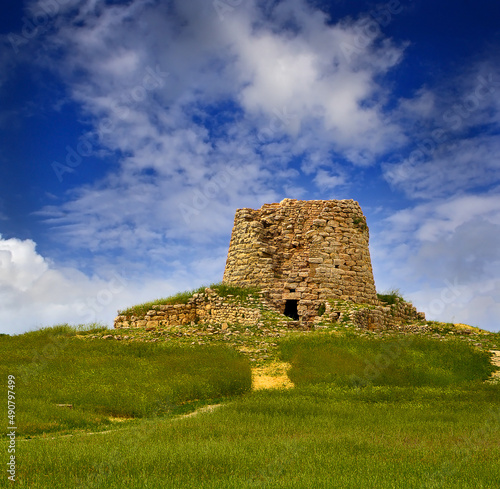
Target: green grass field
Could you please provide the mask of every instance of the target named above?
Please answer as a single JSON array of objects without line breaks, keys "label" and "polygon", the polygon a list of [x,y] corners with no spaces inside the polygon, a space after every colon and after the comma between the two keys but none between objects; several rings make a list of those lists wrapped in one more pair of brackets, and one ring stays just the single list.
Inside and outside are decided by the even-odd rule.
[{"label": "green grass field", "polygon": [[313,334],[306,337],[296,337],[281,343],[282,360],[292,362],[292,368],[289,374],[290,379],[297,385],[324,383],[346,386],[363,386],[370,385],[412,387],[457,385],[486,380],[493,373],[489,354],[472,348],[461,340],[453,338],[446,341],[438,341],[432,338],[407,335],[396,338],[377,338],[361,337],[351,333],[340,336],[334,335]]},{"label": "green grass field", "polygon": [[[20,430],[17,440],[17,486],[29,488],[438,488],[500,488],[500,385],[484,381],[494,371],[487,353],[455,338],[444,340],[405,336],[382,338],[334,331],[302,333],[279,339],[278,356],[291,364],[289,375],[297,387],[289,390],[250,391],[250,361],[226,346],[214,344],[203,346],[92,340],[66,327],[0,339],[0,370],[4,378],[15,372],[18,400],[17,417]],[[208,403],[221,405],[211,411],[181,415]],[[115,422],[109,416],[134,416],[132,421]],[[54,403],[73,403],[73,409],[55,407]],[[9,487],[6,475],[0,481],[0,487]]]},{"label": "green grass field", "polygon": [[201,401],[240,394],[251,389],[251,375],[249,361],[227,347],[215,345],[203,348],[196,346],[185,348],[169,343],[89,341],[79,336],[74,328],[60,326],[13,337],[0,337],[1,379],[14,374],[18,393],[17,409],[18,435],[30,435],[88,428],[97,429],[101,426],[111,424],[110,418],[140,418],[187,410],[189,405],[195,406]]}]

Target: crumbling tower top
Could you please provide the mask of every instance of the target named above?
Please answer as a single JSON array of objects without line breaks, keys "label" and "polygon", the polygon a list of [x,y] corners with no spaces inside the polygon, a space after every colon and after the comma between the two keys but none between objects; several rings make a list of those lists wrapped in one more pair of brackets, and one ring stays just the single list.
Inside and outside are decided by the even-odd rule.
[{"label": "crumbling tower top", "polygon": [[324,200],[304,201],[285,199],[280,203],[266,204],[257,210],[246,208],[237,210],[223,279],[224,283],[242,286],[257,286],[267,293],[268,299],[279,311],[297,319],[309,320],[317,315],[318,307],[327,299],[350,300],[357,303],[378,304],[368,245],[369,233],[365,218],[358,203],[352,200]]}]

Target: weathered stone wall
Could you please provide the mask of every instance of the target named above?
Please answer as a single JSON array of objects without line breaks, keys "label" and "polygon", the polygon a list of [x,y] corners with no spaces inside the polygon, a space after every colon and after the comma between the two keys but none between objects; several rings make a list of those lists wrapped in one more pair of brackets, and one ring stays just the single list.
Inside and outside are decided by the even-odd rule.
[{"label": "weathered stone wall", "polygon": [[[221,297],[214,290],[207,288],[204,293],[195,294],[188,300],[187,304],[165,305],[156,305],[144,315],[136,316],[117,316],[114,323],[114,328],[164,328],[172,326],[201,325],[220,326],[226,324],[238,324],[245,327],[251,327],[263,322],[263,315],[266,311],[270,313],[274,312],[264,299],[251,297],[247,299],[248,303],[242,303],[239,299],[232,296]],[[280,326],[293,327],[299,326],[283,317]]]},{"label": "weathered stone wall", "polygon": [[[218,327],[230,325],[239,325],[243,327],[266,326],[271,316],[275,326],[285,328],[301,328],[305,325],[280,315],[262,298],[250,298],[246,304],[231,296],[221,297],[209,288],[206,293],[196,294],[186,304],[166,305],[156,305],[142,316],[119,316],[115,319],[114,328],[150,328],[161,329],[176,326],[207,326]],[[309,323],[309,327],[319,326],[334,323],[350,323],[360,328],[371,330],[395,329],[407,326],[425,319],[425,315],[417,311],[412,304],[401,301],[393,305],[382,305],[376,306],[364,304],[356,304],[349,301],[338,301],[331,300],[324,302],[325,312],[320,316],[315,316],[313,323]]]},{"label": "weathered stone wall", "polygon": [[224,283],[241,286],[257,286],[268,293],[267,299],[279,312],[284,313],[287,301],[295,301],[299,318],[304,321],[310,321],[316,316],[319,305],[325,300],[331,298],[369,304],[378,304],[368,245],[369,233],[365,218],[358,203],[351,200],[327,200],[303,201],[284,199],[281,203],[267,204],[256,210],[246,208],[237,210],[223,279]]},{"label": "weathered stone wall", "polygon": [[377,306],[370,305],[356,304],[346,301],[329,301],[325,303],[325,312],[322,316],[315,319],[315,324],[338,322],[350,322],[360,328],[371,330],[394,329],[416,322],[425,320],[425,314],[420,312],[410,303],[403,301],[399,301],[394,304],[390,305],[385,304]]}]

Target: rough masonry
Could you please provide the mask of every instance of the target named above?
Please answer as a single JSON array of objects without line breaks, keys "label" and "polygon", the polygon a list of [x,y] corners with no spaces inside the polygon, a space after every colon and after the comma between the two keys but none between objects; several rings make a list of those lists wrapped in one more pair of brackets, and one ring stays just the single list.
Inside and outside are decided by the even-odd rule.
[{"label": "rough masonry", "polygon": [[220,297],[214,289],[206,288],[204,292],[194,294],[185,304],[165,305],[155,305],[142,316],[132,316],[119,315],[115,320],[115,328],[141,327],[146,328],[167,328],[171,326],[212,326],[224,329],[231,324],[246,327],[258,326],[263,328],[270,319],[277,325],[287,327],[290,319],[280,315],[262,297],[260,292],[243,301],[239,298],[231,295]]},{"label": "rough masonry", "polygon": [[256,286],[268,293],[267,299],[279,311],[294,318],[309,321],[316,316],[320,307],[328,299],[346,300],[358,303],[378,305],[368,244],[369,232],[366,220],[358,203],[352,200],[321,200],[305,201],[285,199],[280,203],[266,204],[257,210],[246,208],[237,210],[223,279],[224,283],[241,286]]}]

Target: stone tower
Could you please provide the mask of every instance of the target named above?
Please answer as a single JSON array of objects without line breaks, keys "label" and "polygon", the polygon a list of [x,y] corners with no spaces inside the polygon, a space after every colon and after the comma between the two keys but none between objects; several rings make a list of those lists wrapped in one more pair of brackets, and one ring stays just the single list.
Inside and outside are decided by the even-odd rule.
[{"label": "stone tower", "polygon": [[326,200],[304,201],[285,199],[280,203],[266,204],[257,210],[245,208],[236,211],[228,255],[223,280],[227,284],[243,286],[258,286],[266,295],[268,300],[278,311],[296,319],[310,321],[316,316],[320,307],[326,299],[336,299],[378,305],[368,245],[369,233],[365,218],[358,203],[352,200]]}]

